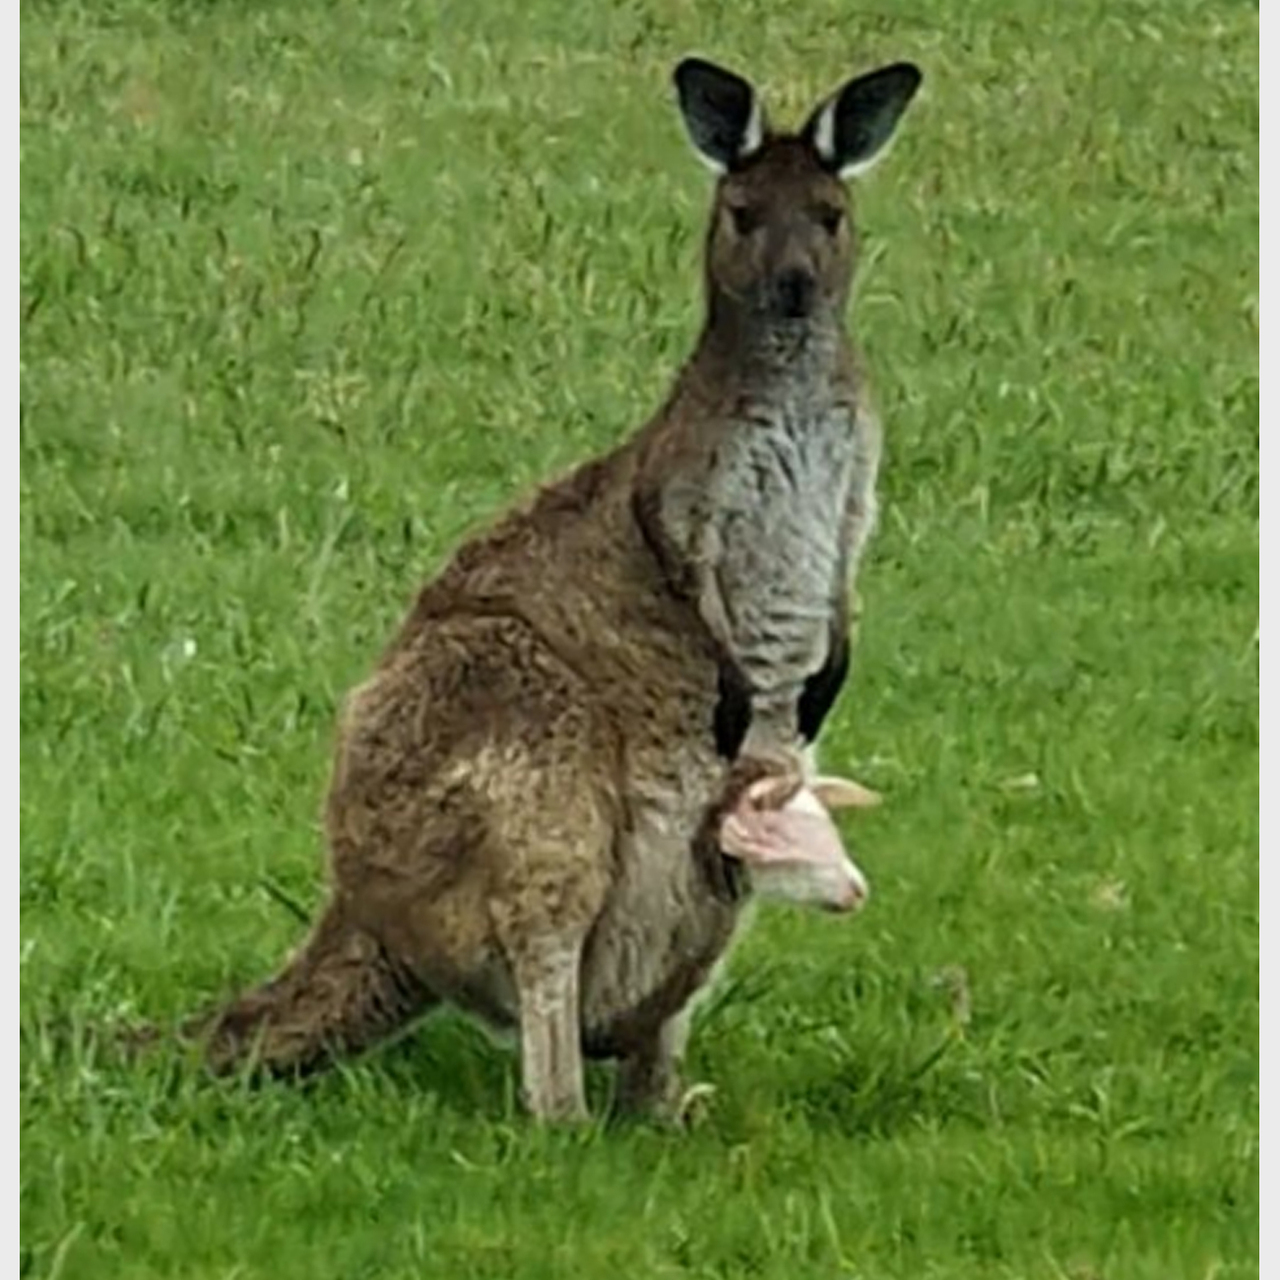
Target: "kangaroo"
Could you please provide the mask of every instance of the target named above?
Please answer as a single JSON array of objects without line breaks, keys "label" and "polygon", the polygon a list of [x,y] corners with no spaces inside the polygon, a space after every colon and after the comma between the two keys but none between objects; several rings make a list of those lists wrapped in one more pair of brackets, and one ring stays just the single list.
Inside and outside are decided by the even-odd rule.
[{"label": "kangaroo", "polygon": [[682,115],[696,150],[720,172],[706,248],[707,317],[701,337],[666,404],[646,426],[607,455],[587,462],[463,545],[419,597],[370,678],[348,698],[341,718],[325,815],[332,879],[330,899],[305,946],[281,976],[198,1024],[215,1069],[251,1060],[268,1072],[306,1071],[379,1042],[445,1000],[519,1034],[524,1102],[541,1119],[584,1116],[583,1054],[618,1059],[623,1106],[663,1111],[677,1094],[690,999],[730,944],[750,882],[778,895],[849,907],[866,894],[838,854],[826,806],[871,802],[864,789],[796,774],[797,751],[816,735],[848,668],[847,593],[872,520],[879,437],[842,324],[856,253],[842,178],[869,164],[885,146],[921,78],[905,63],[848,81],[797,133],[772,133],[752,88],[734,74],[690,58],[674,74]]}]

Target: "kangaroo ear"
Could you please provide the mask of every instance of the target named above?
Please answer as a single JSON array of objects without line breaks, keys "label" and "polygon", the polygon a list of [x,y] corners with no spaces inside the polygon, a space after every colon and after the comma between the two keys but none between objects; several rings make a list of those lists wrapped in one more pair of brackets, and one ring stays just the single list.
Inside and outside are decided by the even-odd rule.
[{"label": "kangaroo ear", "polygon": [[748,804],[757,809],[779,809],[799,790],[799,778],[792,776],[771,774],[754,781],[747,789],[745,795]]},{"label": "kangaroo ear", "polygon": [[673,77],[685,126],[693,146],[703,160],[716,172],[723,173],[755,152],[763,141],[765,127],[762,107],[752,85],[735,74],[699,58],[686,58],[678,64]]},{"label": "kangaroo ear", "polygon": [[911,63],[897,63],[848,81],[838,92],[817,108],[802,130],[802,135],[814,149],[823,165],[843,178],[851,177],[867,170],[883,152],[894,133],[902,115],[922,82],[922,72]]},{"label": "kangaroo ear", "polygon": [[809,789],[828,809],[876,807],[883,799],[879,793],[853,780],[838,777],[822,776],[814,779],[809,785]]}]

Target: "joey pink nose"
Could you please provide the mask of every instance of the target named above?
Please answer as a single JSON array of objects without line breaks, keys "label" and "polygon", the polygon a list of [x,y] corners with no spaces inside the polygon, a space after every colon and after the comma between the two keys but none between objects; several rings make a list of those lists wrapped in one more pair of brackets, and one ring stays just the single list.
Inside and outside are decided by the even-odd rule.
[{"label": "joey pink nose", "polygon": [[842,913],[850,913],[859,909],[864,905],[868,895],[868,889],[865,883],[850,881],[843,888],[842,892],[833,904],[832,910]]}]

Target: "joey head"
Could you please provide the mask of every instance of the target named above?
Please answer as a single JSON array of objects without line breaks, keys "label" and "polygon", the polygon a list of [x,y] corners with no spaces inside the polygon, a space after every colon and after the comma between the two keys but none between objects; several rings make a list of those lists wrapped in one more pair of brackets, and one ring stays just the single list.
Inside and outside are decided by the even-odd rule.
[{"label": "joey head", "polygon": [[768,762],[751,757],[740,758],[727,786],[716,840],[722,855],[742,864],[753,892],[760,897],[843,912],[856,910],[865,904],[869,891],[865,877],[846,852],[829,811],[845,807],[866,808],[880,803],[878,794],[849,779],[821,776],[807,780],[800,760]]}]

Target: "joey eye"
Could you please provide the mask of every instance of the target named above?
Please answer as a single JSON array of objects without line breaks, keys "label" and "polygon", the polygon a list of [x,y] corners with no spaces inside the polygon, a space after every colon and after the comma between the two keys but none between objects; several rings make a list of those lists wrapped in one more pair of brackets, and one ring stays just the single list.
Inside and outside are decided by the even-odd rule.
[{"label": "joey eye", "polygon": [[749,205],[728,205],[729,213],[735,232],[741,236],[750,235],[760,224],[762,220],[762,215],[756,207]]},{"label": "joey eye", "polygon": [[822,205],[816,211],[816,218],[825,231],[829,234],[834,236],[842,226],[844,219],[844,211],[836,205]]}]

